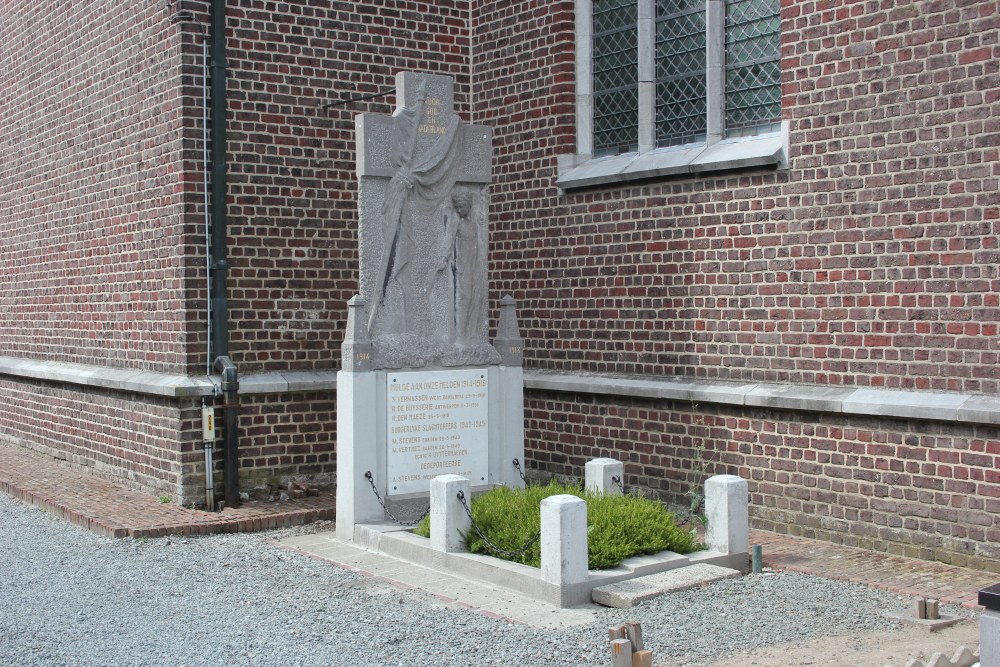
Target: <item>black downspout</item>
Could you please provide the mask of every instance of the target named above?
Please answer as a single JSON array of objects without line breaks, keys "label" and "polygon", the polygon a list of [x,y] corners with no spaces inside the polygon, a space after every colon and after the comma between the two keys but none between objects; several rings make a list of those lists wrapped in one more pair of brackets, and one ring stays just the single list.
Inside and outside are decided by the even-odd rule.
[{"label": "black downspout", "polygon": [[212,312],[214,369],[222,375],[224,422],[224,492],[226,508],[239,506],[238,418],[239,409],[237,368],[229,356],[229,328],[227,286],[229,265],[227,259],[227,199],[228,193],[226,171],[226,109],[226,31],[225,0],[212,0],[211,11],[211,158],[212,168],[211,191],[212,253]]}]

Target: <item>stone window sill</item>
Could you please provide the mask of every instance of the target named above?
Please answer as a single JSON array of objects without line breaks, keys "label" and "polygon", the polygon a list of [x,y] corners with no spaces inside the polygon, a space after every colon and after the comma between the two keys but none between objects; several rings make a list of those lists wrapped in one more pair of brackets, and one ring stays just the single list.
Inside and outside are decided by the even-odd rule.
[{"label": "stone window sill", "polygon": [[580,156],[564,156],[561,160],[556,185],[564,190],[614,184],[660,177],[706,174],[721,171],[765,167],[787,170],[787,132],[781,131],[757,136],[728,139],[709,145],[702,144],[657,149],[642,153],[631,153],[608,157],[579,160]]}]

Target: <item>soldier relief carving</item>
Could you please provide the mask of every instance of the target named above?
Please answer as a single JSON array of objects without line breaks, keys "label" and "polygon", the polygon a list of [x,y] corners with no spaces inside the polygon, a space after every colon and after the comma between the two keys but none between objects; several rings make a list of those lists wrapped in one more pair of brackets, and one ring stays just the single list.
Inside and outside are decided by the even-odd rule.
[{"label": "soldier relief carving", "polygon": [[488,232],[489,130],[465,124],[453,111],[450,78],[402,72],[397,78],[397,96],[402,101],[392,117],[365,116],[359,123],[359,139],[364,143],[359,155],[359,194],[361,254],[361,291],[368,309],[367,326],[376,369],[495,364],[499,357],[487,340],[487,270]]}]

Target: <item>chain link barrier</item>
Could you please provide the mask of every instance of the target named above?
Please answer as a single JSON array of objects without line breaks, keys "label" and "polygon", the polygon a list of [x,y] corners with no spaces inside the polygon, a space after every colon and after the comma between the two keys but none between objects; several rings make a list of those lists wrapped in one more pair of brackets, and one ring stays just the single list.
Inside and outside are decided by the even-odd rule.
[{"label": "chain link barrier", "polygon": [[612,480],[618,487],[622,494],[622,495],[626,495],[626,493],[622,482],[622,478],[616,475],[612,476]]},{"label": "chain link barrier", "polygon": [[418,524],[430,513],[431,509],[430,505],[416,520],[410,521],[403,521],[399,519],[389,510],[375,485],[373,476],[370,471],[366,471],[365,476],[369,483],[375,496],[386,514],[395,523],[402,526],[413,526]]},{"label": "chain link barrier", "polygon": [[456,496],[461,502],[470,521],[473,528],[484,543],[491,551],[514,558],[522,556],[526,552],[539,540],[541,533],[540,531],[527,541],[523,546],[516,550],[510,551],[500,548],[487,538],[474,519],[470,508],[467,502],[463,491],[459,491]]},{"label": "chain link barrier", "polygon": [[513,466],[515,467],[522,481],[527,485],[527,481],[518,458],[514,458],[512,461]]},{"label": "chain link barrier", "polygon": [[692,519],[699,515],[702,510],[704,506],[705,500],[704,496],[702,496],[697,506],[690,511],[685,518],[677,523],[678,527],[682,527],[690,523]]}]

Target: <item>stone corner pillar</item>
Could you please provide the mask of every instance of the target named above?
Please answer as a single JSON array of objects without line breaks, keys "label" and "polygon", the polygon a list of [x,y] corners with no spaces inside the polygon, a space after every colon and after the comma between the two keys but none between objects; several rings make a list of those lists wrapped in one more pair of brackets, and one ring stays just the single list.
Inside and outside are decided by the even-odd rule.
[{"label": "stone corner pillar", "polygon": [[606,495],[622,495],[622,489],[618,482],[623,482],[623,463],[612,458],[597,458],[589,461],[585,464],[585,490],[590,493]]},{"label": "stone corner pillar", "polygon": [[471,504],[471,489],[470,480],[455,474],[438,475],[430,482],[430,534],[431,546],[435,551],[451,553],[465,551],[465,535],[471,528],[471,521],[462,502],[458,497],[459,492],[463,493],[466,503]]},{"label": "stone corner pillar", "polygon": [[585,500],[572,495],[564,494],[548,497],[541,502],[541,572],[543,581],[560,586],[585,582],[588,578],[587,508]]},{"label": "stone corner pillar", "polygon": [[379,479],[379,469],[376,443],[378,438],[376,411],[378,374],[374,372],[352,372],[340,371],[337,375],[337,445],[336,534],[339,539],[353,541],[356,524],[379,522],[384,519],[383,510],[364,474],[371,471],[377,486],[385,481]]},{"label": "stone corner pillar", "polygon": [[736,475],[718,475],[710,478],[705,482],[705,505],[708,524],[706,531],[706,542],[710,550],[717,551],[726,554],[739,554],[749,552],[748,482]]}]

